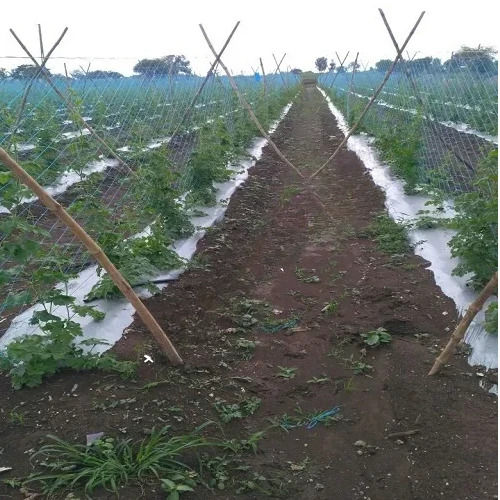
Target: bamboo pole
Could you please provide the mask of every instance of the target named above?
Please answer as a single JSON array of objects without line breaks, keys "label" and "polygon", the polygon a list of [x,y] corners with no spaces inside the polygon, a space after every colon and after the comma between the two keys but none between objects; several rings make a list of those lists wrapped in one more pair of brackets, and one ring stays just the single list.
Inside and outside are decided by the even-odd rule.
[{"label": "bamboo pole", "polygon": [[86,232],[68,213],[65,209],[40,186],[36,180],[32,177],[4,150],[0,147],[0,160],[13,174],[17,179],[31,190],[49,210],[53,212],[71,231],[82,244],[87,248],[89,252],[107,272],[115,284],[135,309],[143,322],[150,331],[162,351],[168,358],[173,365],[180,365],[184,362],[161,327],[122,275],[98,245]]},{"label": "bamboo pole", "polygon": [[357,65],[358,55],[359,57],[359,52],[357,52],[353,67],[347,95],[347,120],[349,120],[350,99],[351,94]]},{"label": "bamboo pole", "polygon": [[38,24],[39,43],[40,45],[40,53],[41,57],[40,57],[42,64],[45,58],[44,53],[43,39],[42,34],[41,24]]},{"label": "bamboo pole", "polygon": [[66,78],[66,86],[67,84],[68,89],[71,89],[71,84],[69,74],[68,74],[66,62],[64,62],[63,65],[64,65],[64,69]]},{"label": "bamboo pole", "polygon": [[[79,66],[80,68],[83,72],[85,76],[84,79],[84,83],[82,92],[84,93],[86,89],[87,83],[88,80],[89,82],[89,77],[88,77],[90,69],[91,64],[89,61],[89,63],[86,70],[80,65]],[[92,81],[94,80],[90,80],[96,89],[98,89],[97,85]]]},{"label": "bamboo pole", "polygon": [[267,91],[266,76],[262,59],[263,58],[259,57],[260,65],[262,71],[263,77],[263,83],[264,95],[267,95]]},{"label": "bamboo pole", "polygon": [[370,100],[365,107],[357,121],[349,131],[334,152],[317,171],[312,174],[309,179],[311,180],[319,174],[335,157],[351,136],[357,129],[368,111],[382,90],[393,71],[403,52],[416,30],[425,13],[423,10],[416,22],[406,39],[403,45],[398,52],[396,57],[387,71],[381,83],[374,93]]},{"label": "bamboo pole", "polygon": [[464,338],[467,329],[476,315],[482,308],[488,298],[496,291],[498,284],[498,271],[493,276],[483,289],[477,298],[472,303],[452,334],[446,346],[441,353],[436,359],[428,375],[429,376],[435,375],[448,360],[454,351],[454,349],[459,342]]},{"label": "bamboo pole", "polygon": [[[228,77],[231,87],[238,97],[240,103],[244,106],[260,132],[266,139],[280,158],[300,176],[298,177],[304,178],[304,176],[297,167],[294,166],[282,153],[264,129],[248,103],[238,88],[237,85],[227,67],[220,59],[219,61],[220,65]],[[199,26],[208,45],[215,56],[216,54],[215,50],[202,24],[199,25]]]},{"label": "bamboo pole", "polygon": [[168,143],[173,139],[180,129],[184,123],[196,102],[204,87],[211,76],[214,69],[219,62],[221,57],[233,36],[241,21],[238,21],[231,32],[219,53],[213,53],[216,57],[215,61],[211,64],[210,68],[202,83],[185,112],[171,136]]},{"label": "bamboo pole", "polygon": [[[12,28],[10,32],[25,52],[39,69],[39,71],[54,91],[62,100],[71,112],[99,143],[117,160],[128,169],[129,172],[135,176],[135,173],[128,165],[97,133],[83,118],[76,108],[75,108],[70,100],[64,96],[54,83],[51,77],[45,69],[43,65],[41,66],[24,44],[16,34]],[[61,37],[64,35],[68,28],[65,28]]]}]

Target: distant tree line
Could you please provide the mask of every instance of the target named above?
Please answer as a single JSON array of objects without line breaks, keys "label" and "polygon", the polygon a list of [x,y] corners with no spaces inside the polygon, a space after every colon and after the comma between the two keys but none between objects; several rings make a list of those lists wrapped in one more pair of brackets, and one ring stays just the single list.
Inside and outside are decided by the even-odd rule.
[{"label": "distant tree line", "polygon": [[[453,53],[449,59],[443,62],[438,58],[428,57],[418,58],[411,60],[400,61],[396,66],[394,71],[399,72],[408,70],[413,73],[438,72],[451,72],[469,68],[471,72],[483,74],[497,74],[498,70],[498,62],[496,57],[497,51],[491,47],[482,47],[480,45],[476,48],[463,46],[457,51]],[[315,60],[315,66],[319,72],[336,70],[337,65],[332,59],[329,64],[326,57],[320,57]],[[382,72],[386,72],[394,60],[388,59],[381,59],[370,69]],[[354,66],[354,62],[350,62],[346,67],[339,68],[339,72],[343,72],[348,70],[352,70]],[[361,65],[356,64],[356,71]]]},{"label": "distant tree line", "polygon": [[[141,59],[134,66],[133,71],[142,76],[149,77],[162,76],[191,75],[192,71],[190,65],[190,61],[183,55],[168,55],[164,57],[152,59]],[[23,64],[11,70],[10,72],[3,68],[0,68],[0,80],[9,78],[19,80],[38,78],[43,78],[39,71],[37,66],[28,64]],[[92,79],[116,79],[123,78],[122,74],[116,71],[100,70],[89,71],[77,70],[72,72],[70,78],[78,80],[87,78]],[[48,74],[55,77],[63,77],[65,75],[53,74],[46,68]]]},{"label": "distant tree line", "polygon": [[[5,68],[0,68],[0,79],[12,78],[17,80],[32,79],[34,78],[43,79],[38,67],[34,65],[23,64],[13,69],[9,72]],[[116,78],[123,78],[122,74],[116,71],[96,70],[86,72],[82,70],[76,70],[71,73],[71,79],[78,79],[89,78],[93,79]],[[59,74],[54,74],[47,68],[45,68],[46,73],[55,78],[66,78],[66,76]]]},{"label": "distant tree line", "polygon": [[86,72],[82,70],[76,70],[71,73],[71,77],[75,79],[83,79],[87,78],[94,79],[104,79],[108,78],[115,79],[123,78],[124,77],[121,73],[114,71],[98,70],[90,71]]},{"label": "distant tree line", "polygon": [[[498,71],[498,62],[496,58],[496,51],[491,47],[480,47],[474,48],[462,46],[459,50],[453,53],[449,59],[443,62],[438,58],[426,57],[410,60],[400,61],[396,66],[394,71],[399,72],[408,70],[412,73],[441,72],[451,72],[466,69],[474,73],[485,74],[496,74]],[[393,61],[388,59],[383,59],[376,62],[373,69],[383,72],[387,71]]]}]

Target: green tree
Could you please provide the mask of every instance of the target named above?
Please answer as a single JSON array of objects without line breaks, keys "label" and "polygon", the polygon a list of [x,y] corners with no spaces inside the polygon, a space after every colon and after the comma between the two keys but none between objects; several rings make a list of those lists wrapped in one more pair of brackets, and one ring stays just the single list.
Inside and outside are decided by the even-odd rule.
[{"label": "green tree", "polygon": [[92,79],[96,79],[115,78],[113,79],[123,78],[122,74],[118,72],[105,70],[98,70],[90,71],[86,73],[80,70],[77,70],[73,72],[72,71],[71,76],[76,79],[83,79],[87,78]]},{"label": "green tree", "polygon": [[184,55],[169,55],[161,58],[151,59],[142,59],[133,67],[133,71],[142,75],[151,77],[154,76],[162,76],[183,74],[188,75],[192,73],[189,60],[186,59]]},{"label": "green tree", "polygon": [[497,73],[497,62],[495,56],[497,52],[493,47],[482,47],[480,45],[476,48],[463,46],[457,51],[452,54],[451,58],[444,63],[445,68],[452,71],[463,68],[467,68],[472,71],[478,73],[494,74]]},{"label": "green tree", "polygon": [[391,65],[393,61],[389,59],[381,59],[375,63],[375,69],[378,71],[382,72],[386,72],[389,68]]},{"label": "green tree", "polygon": [[328,62],[326,57],[318,57],[315,61],[315,65],[318,71],[321,72],[325,71],[327,68]]},{"label": "green tree", "polygon": [[352,71],[356,71],[360,68],[360,64],[354,61],[353,61],[347,65],[347,69],[351,70]]}]

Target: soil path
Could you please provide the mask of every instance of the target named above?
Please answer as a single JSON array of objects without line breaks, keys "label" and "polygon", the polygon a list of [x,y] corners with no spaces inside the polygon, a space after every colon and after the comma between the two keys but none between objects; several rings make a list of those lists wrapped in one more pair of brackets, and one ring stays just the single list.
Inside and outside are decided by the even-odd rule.
[{"label": "soil path", "polygon": [[[115,436],[118,429],[129,438],[142,438],[145,429],[168,423],[176,433],[183,433],[208,420],[218,418],[214,402],[236,403],[253,397],[262,400],[254,414],[222,426],[227,437],[239,438],[267,429],[256,454],[249,453],[239,458],[237,464],[251,466],[251,471],[232,472],[224,490],[211,492],[202,488],[181,498],[263,498],[267,496],[296,499],[458,499],[465,500],[493,498],[496,492],[497,448],[497,399],[480,389],[474,369],[468,366],[463,355],[457,355],[439,377],[427,378],[426,372],[457,321],[454,305],[435,285],[427,262],[411,254],[389,255],[381,252],[366,230],[384,207],[384,198],[355,154],[344,148],[333,164],[316,179],[313,186],[327,207],[328,216],[292,171],[267,147],[261,160],[251,170],[247,182],[233,195],[224,220],[201,241],[194,264],[179,280],[147,302],[188,363],[182,370],[174,370],[161,360],[143,326],[137,321],[114,349],[121,356],[142,361],[144,354],[151,354],[156,363],[141,364],[137,381],[131,383],[98,374],[62,374],[36,389],[13,393],[2,379],[0,389],[6,393],[0,430],[0,448],[17,475],[27,470],[25,450],[36,447],[47,432],[82,442],[86,433],[102,431]],[[323,163],[343,137],[322,96],[314,86],[305,86],[273,137],[285,155],[307,175]],[[392,342],[377,349],[364,345],[360,334],[381,327],[392,333]],[[310,428],[289,424],[339,406],[337,415]],[[8,418],[13,412],[25,412],[22,424]],[[123,490],[122,498],[139,498],[138,490]],[[164,498],[153,486],[143,498]],[[0,498],[23,498],[5,490],[0,486]],[[397,438],[389,434],[414,430],[419,433]],[[150,381],[162,382],[148,391],[140,389]]]}]

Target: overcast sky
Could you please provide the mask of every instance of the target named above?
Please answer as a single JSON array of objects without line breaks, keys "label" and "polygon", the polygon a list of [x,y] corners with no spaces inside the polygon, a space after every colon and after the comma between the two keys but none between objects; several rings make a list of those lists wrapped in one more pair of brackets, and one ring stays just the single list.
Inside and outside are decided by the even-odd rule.
[{"label": "overcast sky", "polygon": [[[235,73],[248,72],[257,65],[261,55],[267,68],[273,67],[272,52],[278,56],[287,53],[284,66],[313,69],[315,57],[335,58],[335,50],[341,54],[350,49],[353,59],[357,50],[361,61],[371,63],[382,58],[393,58],[395,53],[377,9],[383,8],[398,40],[401,45],[422,9],[427,12],[408,48],[411,55],[418,51],[417,57],[431,55],[445,59],[461,45],[498,45],[499,2],[490,0],[463,1],[459,0],[379,0],[322,1],[316,0],[214,0],[210,1],[194,0],[87,0],[80,2],[65,0],[3,0],[0,22],[0,67],[12,68],[26,61],[9,59],[4,57],[25,55],[8,31],[12,27],[30,49],[39,55],[37,24],[41,22],[46,49],[52,44],[66,25],[70,29],[54,55],[68,57],[113,57],[113,61],[92,59],[92,69],[114,69],[129,75],[136,60],[143,57],[158,57],[168,54],[185,54],[196,72],[205,73],[211,56],[197,24],[202,22],[217,49],[222,45],[236,21],[241,20],[241,24],[223,58]],[[78,59],[66,60],[70,72],[86,62]],[[48,65],[54,71],[61,72],[62,64],[59,58]]]}]

